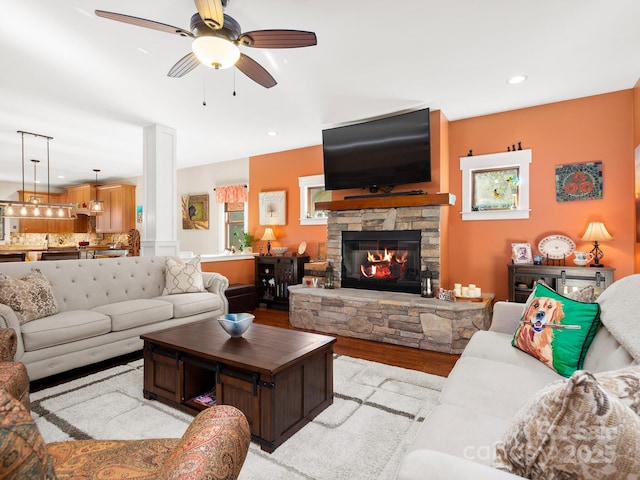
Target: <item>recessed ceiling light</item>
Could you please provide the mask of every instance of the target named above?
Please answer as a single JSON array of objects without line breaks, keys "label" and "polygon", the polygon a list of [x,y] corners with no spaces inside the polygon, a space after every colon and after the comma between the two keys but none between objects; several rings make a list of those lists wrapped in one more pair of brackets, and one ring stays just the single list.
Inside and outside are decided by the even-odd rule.
[{"label": "recessed ceiling light", "polygon": [[277,136],[279,132],[271,130],[267,132],[267,135],[270,136]]},{"label": "recessed ceiling light", "polygon": [[518,84],[523,82],[528,79],[526,75],[514,75],[507,80],[508,83],[513,85],[514,84]]}]

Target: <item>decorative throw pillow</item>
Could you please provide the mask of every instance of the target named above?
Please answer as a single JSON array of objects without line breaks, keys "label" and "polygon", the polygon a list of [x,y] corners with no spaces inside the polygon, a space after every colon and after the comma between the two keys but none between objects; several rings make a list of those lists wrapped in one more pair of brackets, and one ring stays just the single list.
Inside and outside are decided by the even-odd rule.
[{"label": "decorative throw pillow", "polygon": [[585,303],[573,300],[558,294],[546,285],[542,283],[537,283],[526,304],[524,313],[516,330],[511,344],[538,359],[563,376],[568,377],[575,371],[582,368],[584,358],[599,325],[600,307],[598,303]]},{"label": "decorative throw pillow", "polygon": [[496,457],[493,463],[494,467],[526,478],[543,479],[567,479],[572,478],[600,480],[630,478],[636,478],[640,468],[640,417],[603,389],[591,373],[577,370],[569,379],[552,383],[533,396],[518,412],[496,448]]},{"label": "decorative throw pillow", "polygon": [[595,377],[602,387],[610,394],[616,397],[626,406],[640,416],[640,364],[612,371],[597,373]]},{"label": "decorative throw pillow", "polygon": [[16,279],[0,273],[0,302],[10,307],[15,313],[21,325],[33,320],[58,313],[58,306],[52,290],[51,284],[43,273],[38,269],[32,269],[31,272],[21,279]]},{"label": "decorative throw pillow", "polygon": [[169,295],[174,294],[200,292],[205,290],[202,275],[200,263],[200,257],[196,256],[185,264],[171,257],[167,257],[166,261],[165,282],[165,288],[162,295]]}]

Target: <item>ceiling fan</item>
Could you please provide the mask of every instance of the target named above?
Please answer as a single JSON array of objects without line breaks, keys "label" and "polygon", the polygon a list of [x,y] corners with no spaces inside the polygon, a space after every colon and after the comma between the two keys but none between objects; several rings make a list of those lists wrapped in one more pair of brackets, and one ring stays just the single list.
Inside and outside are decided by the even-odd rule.
[{"label": "ceiling fan", "polygon": [[155,21],[117,13],[99,10],[94,11],[97,16],[138,26],[193,38],[192,51],[179,60],[169,71],[167,75],[175,78],[184,76],[200,64],[219,69],[234,66],[251,79],[266,88],[274,87],[278,83],[266,69],[250,57],[240,52],[238,46],[261,48],[294,48],[317,45],[317,39],[314,32],[282,29],[260,30],[242,33],[239,23],[229,15],[223,13],[223,8],[227,6],[230,0],[194,0],[197,11],[191,18],[190,31]]}]

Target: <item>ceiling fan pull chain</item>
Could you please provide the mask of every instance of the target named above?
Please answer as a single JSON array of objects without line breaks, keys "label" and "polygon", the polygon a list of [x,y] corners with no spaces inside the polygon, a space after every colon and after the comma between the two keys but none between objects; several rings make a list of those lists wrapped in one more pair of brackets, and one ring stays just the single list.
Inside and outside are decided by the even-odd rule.
[{"label": "ceiling fan pull chain", "polygon": [[206,76],[203,76],[203,100],[202,105],[205,106],[207,105],[206,98]]},{"label": "ceiling fan pull chain", "polygon": [[233,94],[232,94],[235,98],[236,94],[236,70],[234,67],[233,72]]}]

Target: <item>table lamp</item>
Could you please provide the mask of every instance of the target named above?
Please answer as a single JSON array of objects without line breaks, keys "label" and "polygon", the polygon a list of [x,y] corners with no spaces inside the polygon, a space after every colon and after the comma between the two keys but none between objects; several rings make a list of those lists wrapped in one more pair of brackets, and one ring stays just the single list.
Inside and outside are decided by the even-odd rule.
[{"label": "table lamp", "polygon": [[610,241],[614,239],[607,230],[603,222],[590,222],[585,233],[580,240],[587,241],[594,241],[594,246],[590,253],[594,256],[594,262],[589,266],[594,267],[603,267],[604,265],[600,263],[600,260],[604,255],[598,244],[599,241]]},{"label": "table lamp", "polygon": [[275,235],[272,228],[271,227],[267,227],[261,239],[263,241],[267,240],[267,256],[271,256],[272,254],[270,253],[271,247],[271,241],[276,239]]}]

